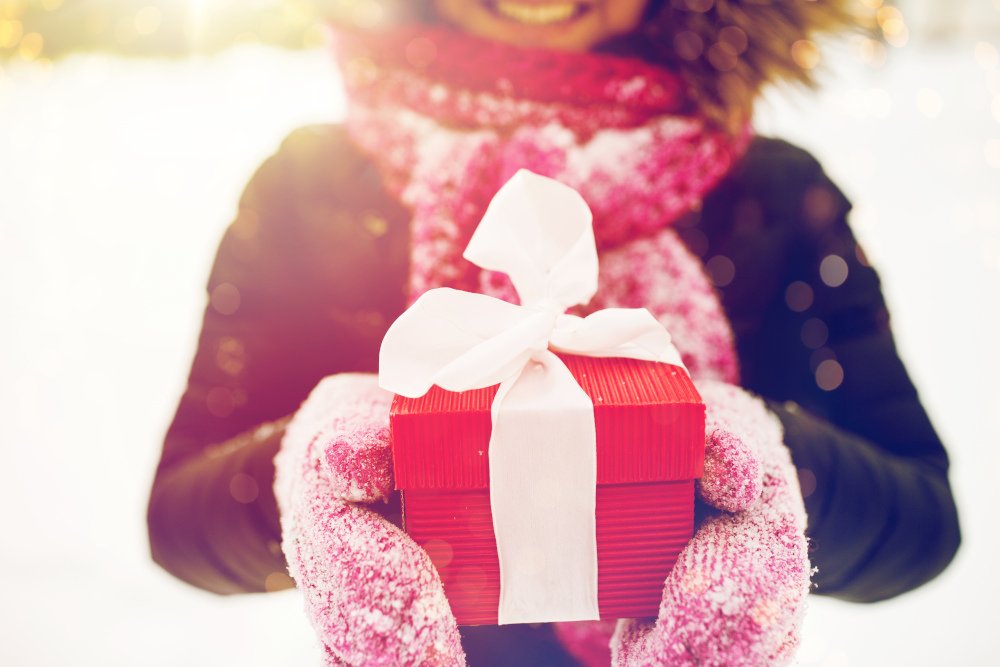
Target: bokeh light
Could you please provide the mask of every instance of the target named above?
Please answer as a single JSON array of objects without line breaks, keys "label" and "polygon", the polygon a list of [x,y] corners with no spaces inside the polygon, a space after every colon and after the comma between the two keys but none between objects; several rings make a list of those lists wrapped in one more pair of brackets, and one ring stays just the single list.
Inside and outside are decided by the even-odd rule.
[{"label": "bokeh light", "polygon": [[241,298],[240,293],[237,287],[229,283],[222,283],[213,289],[211,296],[211,303],[215,310],[223,315],[230,315],[236,312],[240,306]]},{"label": "bokeh light", "polygon": [[259,485],[253,477],[244,473],[238,473],[232,477],[230,484],[230,492],[233,498],[238,502],[244,504],[252,503],[259,496]]},{"label": "bokeh light", "polygon": [[836,360],[836,355],[833,350],[825,346],[815,350],[810,357],[809,365],[811,372],[815,373],[821,364],[825,361],[832,360]]},{"label": "bokeh light", "polygon": [[844,368],[835,360],[829,359],[820,363],[815,373],[816,382],[818,387],[825,391],[832,391],[838,388],[842,383],[844,379]]},{"label": "bokeh light", "polygon": [[430,65],[434,60],[436,56],[436,46],[431,40],[423,37],[418,37],[409,42],[405,50],[406,57],[411,64],[415,67],[421,68]]},{"label": "bokeh light", "polygon": [[680,584],[683,589],[689,594],[695,596],[701,595],[707,591],[712,584],[712,580],[708,571],[700,567],[692,567],[682,576]]},{"label": "bokeh light", "polygon": [[233,393],[224,387],[215,387],[209,391],[206,397],[205,402],[208,412],[216,417],[223,418],[228,417],[233,411],[236,405],[236,401]]},{"label": "bokeh light", "polygon": [[781,606],[776,600],[770,599],[760,599],[750,611],[750,617],[759,627],[766,628],[774,624],[780,617],[782,611]]},{"label": "bokeh light", "polygon": [[[323,23],[333,16],[345,17],[362,28],[377,26],[387,19],[381,4],[375,0],[261,0],[251,3],[227,0],[102,0],[65,2],[61,0],[0,0],[0,61],[14,57],[31,60],[40,58],[55,59],[71,52],[101,50],[140,56],[182,56],[194,53],[215,53],[239,43],[260,42],[292,49],[321,47],[325,44]],[[33,33],[42,37],[41,49],[34,37],[21,53],[18,48],[24,36]]]},{"label": "bokeh light", "polygon": [[143,36],[151,35],[159,29],[162,19],[162,13],[159,8],[152,6],[146,6],[138,11],[135,17],[134,22],[137,34]]},{"label": "bokeh light", "polygon": [[733,280],[735,276],[735,266],[731,259],[722,255],[718,255],[711,258],[706,262],[705,267],[706,272],[711,282],[718,287],[724,287],[730,284]]},{"label": "bokeh light", "polygon": [[681,31],[674,36],[673,43],[674,50],[683,60],[693,61],[700,57],[704,48],[704,43],[701,37],[696,33],[692,31]]},{"label": "bokeh light", "polygon": [[451,562],[453,558],[453,548],[447,541],[440,539],[432,539],[421,545],[427,553],[436,567],[440,570],[447,567]]},{"label": "bokeh light", "polygon": [[917,94],[917,107],[921,114],[928,118],[935,118],[941,114],[943,107],[943,100],[940,94],[935,89],[925,87],[920,89]]},{"label": "bokeh light", "polygon": [[119,19],[115,25],[115,38],[119,45],[126,46],[134,42],[138,38],[139,33],[136,27],[136,22],[134,18],[125,16]]},{"label": "bokeh light", "polygon": [[358,0],[352,13],[352,19],[355,25],[361,29],[370,29],[376,27],[380,23],[384,16],[384,10],[381,4],[372,0]]},{"label": "bokeh light", "polygon": [[823,282],[830,287],[839,287],[847,280],[849,268],[847,263],[843,258],[838,255],[829,255],[823,259],[820,265],[820,275]]},{"label": "bokeh light", "polygon": [[745,52],[749,45],[748,38],[745,32],[737,26],[727,26],[720,29],[718,38],[721,43],[729,44],[737,55],[741,55]]},{"label": "bokeh light", "polygon": [[714,0],[683,0],[684,3],[687,9],[694,12],[699,12],[703,13],[709,11],[714,6]]},{"label": "bokeh light", "polygon": [[865,35],[854,35],[848,40],[849,51],[854,59],[866,64],[873,68],[878,68],[885,64],[887,57],[887,53],[884,46],[880,41]]},{"label": "bokeh light", "polygon": [[238,375],[244,368],[246,361],[246,357],[244,347],[242,341],[234,337],[226,336],[221,339],[218,345],[216,357],[216,365],[223,371],[232,376]]},{"label": "bokeh light", "polygon": [[819,64],[820,58],[820,53],[816,44],[809,40],[800,40],[793,43],[791,47],[791,55],[796,64],[805,69],[813,69]]},{"label": "bokeh light", "polygon": [[817,483],[816,476],[811,470],[804,468],[798,469],[797,474],[801,492],[803,498],[807,498],[815,491]]},{"label": "bokeh light", "polygon": [[44,44],[44,39],[38,32],[33,32],[25,35],[21,38],[18,47],[18,55],[25,60],[32,60],[36,58],[41,54]]},{"label": "bokeh light", "polygon": [[738,52],[731,44],[720,40],[709,47],[706,56],[715,69],[721,72],[726,72],[735,68],[738,62]]},{"label": "bokeh light", "polygon": [[892,45],[897,47],[901,47],[905,46],[909,39],[909,31],[904,21],[901,11],[896,6],[883,5],[878,10],[876,15],[878,24],[881,28],[885,40]]},{"label": "bokeh light", "polygon": [[988,71],[995,69],[1000,63],[1000,53],[994,45],[988,42],[979,41],[975,45],[974,50],[976,62],[984,69]]},{"label": "bokeh light", "polygon": [[0,48],[9,49],[17,46],[21,39],[23,32],[23,27],[20,21],[13,19],[4,19],[0,21]]},{"label": "bokeh light", "polygon": [[821,320],[817,318],[810,318],[803,323],[800,334],[802,342],[807,348],[814,349],[818,349],[824,346],[828,339],[829,333],[827,325]]},{"label": "bokeh light", "polygon": [[802,281],[794,281],[786,288],[785,297],[786,305],[792,310],[796,312],[803,312],[809,308],[813,303],[814,295],[813,289],[809,284]]},{"label": "bokeh light", "polygon": [[824,228],[834,221],[837,214],[837,206],[836,197],[830,188],[822,186],[812,186],[806,190],[803,199],[803,211],[806,220],[813,228],[820,229]]}]

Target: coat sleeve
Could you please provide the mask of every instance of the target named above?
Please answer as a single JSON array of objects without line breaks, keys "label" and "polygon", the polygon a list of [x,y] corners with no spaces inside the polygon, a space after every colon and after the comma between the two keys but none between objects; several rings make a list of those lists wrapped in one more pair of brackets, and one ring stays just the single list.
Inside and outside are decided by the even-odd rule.
[{"label": "coat sleeve", "polygon": [[715,256],[728,257],[735,269],[732,281],[719,289],[736,337],[743,385],[766,398],[784,425],[786,443],[798,468],[805,501],[817,593],[855,601],[877,601],[906,592],[933,578],[950,562],[960,543],[958,519],[947,476],[948,457],[897,354],[879,281],[845,221],[851,206],[810,155],[782,141],[757,140],[731,179],[706,202],[698,229],[708,241],[705,255],[709,269]]},{"label": "coat sleeve", "polygon": [[402,309],[408,252],[408,213],[386,196],[376,171],[348,144],[341,127],[323,126],[294,132],[254,175],[240,200],[238,216],[222,238],[208,284],[208,303],[187,386],[166,437],[151,492],[147,518],[153,560],[184,581],[218,594],[257,591],[290,585],[280,547],[279,516],[273,492],[273,463],[287,419],[322,377],[341,371],[375,371],[381,334]]}]

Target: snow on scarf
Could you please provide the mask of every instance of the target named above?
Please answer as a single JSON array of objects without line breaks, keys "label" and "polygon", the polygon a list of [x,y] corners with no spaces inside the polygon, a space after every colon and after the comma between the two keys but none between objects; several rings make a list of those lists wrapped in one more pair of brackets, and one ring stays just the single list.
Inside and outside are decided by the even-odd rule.
[{"label": "snow on scarf", "polygon": [[390,192],[413,211],[410,301],[431,288],[444,287],[483,292],[511,300],[517,299],[505,276],[482,271],[460,256],[495,192],[521,167],[557,179],[581,192],[594,213],[594,227],[601,258],[601,289],[588,308],[647,307],[667,326],[693,375],[735,382],[737,375],[731,332],[699,260],[691,255],[668,226],[697,205],[745,150],[750,138],[749,130],[734,138],[711,126],[684,96],[681,82],[673,73],[637,60],[603,54],[524,49],[436,27],[409,27],[384,35],[339,34],[336,48],[349,98],[347,128],[356,144],[376,161]]}]

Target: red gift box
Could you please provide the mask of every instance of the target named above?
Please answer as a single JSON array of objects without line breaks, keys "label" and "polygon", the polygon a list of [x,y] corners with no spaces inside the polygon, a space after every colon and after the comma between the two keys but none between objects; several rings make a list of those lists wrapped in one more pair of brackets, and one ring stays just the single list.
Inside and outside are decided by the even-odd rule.
[{"label": "red gift box", "polygon": [[[703,474],[705,407],[686,371],[673,365],[632,359],[558,355],[594,404],[597,450],[596,529],[598,568],[598,604],[601,618],[656,617],[665,581],[678,555],[693,535],[694,480]],[[394,397],[391,414],[395,487],[402,491],[404,530],[430,554],[440,575],[453,612],[460,625],[497,624],[500,589],[499,563],[490,507],[488,448],[491,429],[491,404],[499,386],[457,393],[434,387],[421,398]]]}]

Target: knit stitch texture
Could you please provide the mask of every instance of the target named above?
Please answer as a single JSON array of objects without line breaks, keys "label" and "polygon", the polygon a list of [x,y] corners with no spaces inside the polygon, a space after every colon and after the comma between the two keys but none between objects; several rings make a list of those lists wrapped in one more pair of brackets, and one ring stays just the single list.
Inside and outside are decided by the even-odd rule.
[{"label": "knit stitch texture", "polygon": [[762,493],[748,508],[735,514],[721,513],[705,519],[668,577],[656,624],[628,619],[620,620],[611,644],[616,667],[637,667],[659,665],[714,667],[744,667],[787,664],[793,656],[799,623],[804,613],[810,573],[804,529],[805,516],[794,466],[781,441],[781,427],[776,417],[767,412],[761,401],[732,386],[716,383],[699,383],[699,389],[709,407],[709,430],[724,430],[753,448],[763,466]]},{"label": "knit stitch texture", "polygon": [[[349,97],[347,127],[354,142],[375,161],[390,192],[413,211],[411,301],[435,286],[476,291],[481,270],[460,257],[496,191],[521,167],[558,180],[579,191],[593,210],[597,247],[604,249],[660,231],[694,206],[727,172],[749,143],[749,129],[735,138],[712,128],[679,97],[680,81],[668,71],[636,60],[596,54],[572,54],[514,47],[440,29],[418,33],[410,29],[389,37],[341,36],[337,51]],[[445,55],[458,51],[463,57],[436,57],[433,67],[416,67],[402,54],[419,33]],[[556,83],[566,73],[579,87]]]},{"label": "knit stitch texture", "polygon": [[[307,614],[324,646],[328,665],[379,667],[449,667],[466,664],[459,634],[439,577],[427,554],[397,527],[377,513],[378,506],[392,489],[388,415],[392,395],[378,388],[375,375],[340,374],[320,383],[288,426],[276,464],[275,490],[282,516],[283,544],[291,574],[304,594]],[[371,507],[356,502],[375,502]]]}]

